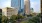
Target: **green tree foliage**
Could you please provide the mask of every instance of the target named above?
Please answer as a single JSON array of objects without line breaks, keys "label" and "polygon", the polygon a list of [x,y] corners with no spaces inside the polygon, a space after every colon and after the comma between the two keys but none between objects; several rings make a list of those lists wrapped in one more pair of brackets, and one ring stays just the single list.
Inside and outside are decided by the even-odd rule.
[{"label": "green tree foliage", "polygon": [[15,20],[16,20],[17,15],[16,17],[16,15],[12,15],[10,19]]},{"label": "green tree foliage", "polygon": [[2,15],[0,15],[0,23],[1,23],[2,17]]},{"label": "green tree foliage", "polygon": [[28,17],[32,17],[34,15],[31,14],[29,15],[26,16]]},{"label": "green tree foliage", "polygon": [[10,21],[13,23],[15,23],[17,20],[22,19],[25,17],[21,15],[13,15],[10,17]]},{"label": "green tree foliage", "polygon": [[40,23],[40,15],[36,15],[38,16],[31,18],[33,19],[29,19],[28,23]]},{"label": "green tree foliage", "polygon": [[26,17],[22,15],[18,15],[18,17],[17,15],[18,19],[22,19]]},{"label": "green tree foliage", "polygon": [[7,23],[8,19],[6,16],[2,16],[2,23]]},{"label": "green tree foliage", "polygon": [[17,22],[16,21],[16,17],[18,17],[16,15],[12,15],[10,18],[10,21],[13,23]]},{"label": "green tree foliage", "polygon": [[1,23],[2,17],[2,12],[0,12],[0,23]]}]

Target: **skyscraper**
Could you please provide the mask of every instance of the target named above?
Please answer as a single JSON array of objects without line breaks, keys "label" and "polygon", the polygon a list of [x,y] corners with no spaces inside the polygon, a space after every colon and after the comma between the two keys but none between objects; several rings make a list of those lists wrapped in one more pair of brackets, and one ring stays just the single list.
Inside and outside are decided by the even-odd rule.
[{"label": "skyscraper", "polygon": [[24,8],[25,14],[30,15],[30,0],[24,0]]},{"label": "skyscraper", "polygon": [[21,6],[21,0],[11,0],[11,7],[14,7],[19,9]]},{"label": "skyscraper", "polygon": [[13,7],[17,8],[18,12],[18,14],[21,9],[21,0],[11,0],[11,7]]},{"label": "skyscraper", "polygon": [[22,14],[23,16],[24,12],[24,0],[20,0],[20,7],[18,13],[18,14]]},{"label": "skyscraper", "polygon": [[18,9],[24,8],[24,0],[11,0],[11,7],[20,8]]},{"label": "skyscraper", "polygon": [[[24,0],[11,0],[11,7],[14,7],[18,9],[18,12],[20,14],[21,11],[20,10],[23,8],[24,8]],[[19,11],[20,11],[20,12]]]}]

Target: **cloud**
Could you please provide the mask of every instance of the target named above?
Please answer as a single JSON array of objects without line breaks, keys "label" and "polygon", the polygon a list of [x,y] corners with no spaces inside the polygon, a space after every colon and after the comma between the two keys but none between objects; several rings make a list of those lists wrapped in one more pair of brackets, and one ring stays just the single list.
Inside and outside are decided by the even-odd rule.
[{"label": "cloud", "polygon": [[11,0],[1,0],[0,3],[0,7],[2,8],[6,7],[10,7],[11,3],[10,4]]},{"label": "cloud", "polygon": [[31,2],[31,6],[34,10],[34,12],[38,12],[36,13],[40,12],[40,3],[36,2]]}]

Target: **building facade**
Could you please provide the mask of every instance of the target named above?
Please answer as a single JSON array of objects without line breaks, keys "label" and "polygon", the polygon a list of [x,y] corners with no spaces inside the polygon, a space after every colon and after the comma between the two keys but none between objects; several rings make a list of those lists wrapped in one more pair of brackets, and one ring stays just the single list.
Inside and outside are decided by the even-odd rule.
[{"label": "building facade", "polygon": [[18,13],[19,14],[23,15],[24,13],[24,0],[20,0],[20,7]]},{"label": "building facade", "polygon": [[6,7],[8,8],[3,8],[2,11],[2,15],[4,15],[8,17],[9,18],[13,15],[17,15],[18,13],[17,9],[16,8]]},{"label": "building facade", "polygon": [[22,9],[18,11],[18,14],[23,15],[24,15],[24,9]]},{"label": "building facade", "polygon": [[[17,8],[17,11],[21,10],[21,0],[11,0],[11,7],[13,7]],[[18,13],[19,13],[19,12],[18,11]]]},{"label": "building facade", "polygon": [[26,15],[30,15],[30,0],[24,0],[24,10]]},{"label": "building facade", "polygon": [[19,9],[21,6],[21,0],[11,0],[11,7],[14,7]]}]

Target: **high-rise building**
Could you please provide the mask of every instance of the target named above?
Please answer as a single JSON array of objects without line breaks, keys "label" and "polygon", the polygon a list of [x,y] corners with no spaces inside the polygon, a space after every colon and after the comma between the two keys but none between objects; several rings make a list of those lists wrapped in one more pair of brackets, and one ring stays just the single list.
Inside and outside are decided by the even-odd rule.
[{"label": "high-rise building", "polygon": [[11,7],[13,7],[17,8],[19,14],[19,10],[21,10],[21,0],[11,0]]},{"label": "high-rise building", "polygon": [[11,7],[14,7],[20,9],[21,7],[21,0],[11,0]]},{"label": "high-rise building", "polygon": [[11,7],[20,8],[18,9],[24,8],[24,0],[11,0]]},{"label": "high-rise building", "polygon": [[23,15],[24,15],[24,9],[20,9],[18,12],[18,14]]},{"label": "high-rise building", "polygon": [[30,0],[24,0],[24,8],[25,14],[30,15]]},{"label": "high-rise building", "polygon": [[18,14],[22,14],[23,16],[24,10],[24,0],[20,0],[20,7],[18,13]]}]

